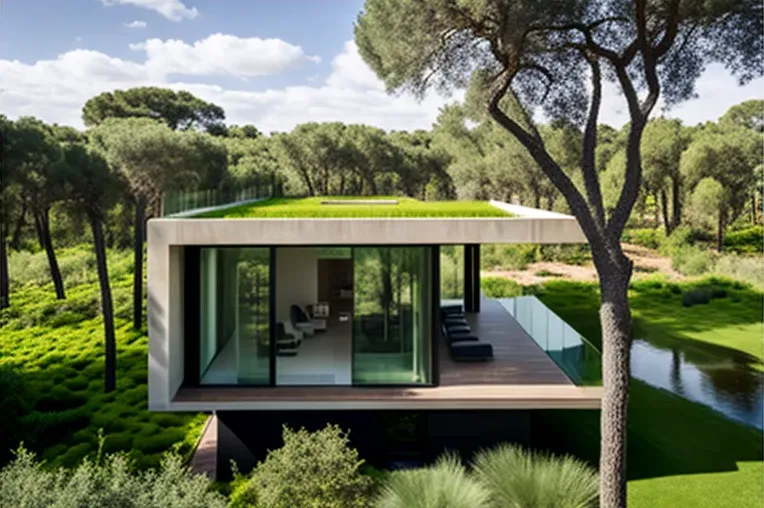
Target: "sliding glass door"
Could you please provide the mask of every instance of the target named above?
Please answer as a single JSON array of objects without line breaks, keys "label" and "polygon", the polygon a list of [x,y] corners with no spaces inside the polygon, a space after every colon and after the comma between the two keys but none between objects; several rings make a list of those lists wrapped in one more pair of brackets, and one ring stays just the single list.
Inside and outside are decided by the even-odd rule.
[{"label": "sliding glass door", "polygon": [[199,317],[200,341],[200,385],[224,384],[268,385],[270,381],[270,335],[269,326],[270,306],[269,302],[270,248],[208,248],[200,248],[200,313]]},{"label": "sliding glass door", "polygon": [[358,247],[353,249],[354,278],[353,343],[353,384],[364,385],[427,384],[431,383],[430,366],[431,348],[430,311],[430,300],[431,290],[429,249],[422,247]]}]

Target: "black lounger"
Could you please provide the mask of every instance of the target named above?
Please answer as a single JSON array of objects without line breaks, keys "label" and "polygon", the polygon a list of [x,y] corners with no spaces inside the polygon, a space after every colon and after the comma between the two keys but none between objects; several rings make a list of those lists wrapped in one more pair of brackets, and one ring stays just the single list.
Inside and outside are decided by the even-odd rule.
[{"label": "black lounger", "polygon": [[491,344],[478,341],[459,341],[450,344],[450,350],[452,358],[456,361],[486,361],[493,358],[493,349]]}]

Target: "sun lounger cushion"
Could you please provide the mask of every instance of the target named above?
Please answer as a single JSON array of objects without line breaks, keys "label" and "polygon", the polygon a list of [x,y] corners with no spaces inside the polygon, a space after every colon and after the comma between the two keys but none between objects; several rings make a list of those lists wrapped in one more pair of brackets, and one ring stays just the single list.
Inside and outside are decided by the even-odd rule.
[{"label": "sun lounger cushion", "polygon": [[492,345],[488,343],[476,341],[463,341],[459,342],[455,342],[450,345],[450,351],[452,356],[455,361],[484,361],[493,358],[493,352]]}]

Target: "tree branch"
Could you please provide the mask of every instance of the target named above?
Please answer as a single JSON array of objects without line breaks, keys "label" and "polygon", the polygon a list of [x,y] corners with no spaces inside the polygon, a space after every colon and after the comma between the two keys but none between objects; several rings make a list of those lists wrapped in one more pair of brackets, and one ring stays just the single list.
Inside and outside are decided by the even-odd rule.
[{"label": "tree branch", "polygon": [[510,90],[513,74],[508,71],[499,78],[491,94],[487,105],[489,113],[496,122],[509,132],[523,145],[545,174],[563,195],[577,218],[582,229],[594,249],[602,245],[602,238],[596,226],[586,201],[570,179],[548,153],[542,144],[538,143],[534,136],[504,113],[499,106],[500,101]]},{"label": "tree branch", "polygon": [[592,55],[586,56],[590,65],[592,74],[592,98],[587,122],[584,133],[582,160],[581,164],[585,188],[590,207],[594,209],[594,217],[598,228],[603,228],[605,224],[604,206],[596,167],[595,152],[597,140],[597,129],[598,117],[601,105],[602,94],[601,71],[597,57]]}]

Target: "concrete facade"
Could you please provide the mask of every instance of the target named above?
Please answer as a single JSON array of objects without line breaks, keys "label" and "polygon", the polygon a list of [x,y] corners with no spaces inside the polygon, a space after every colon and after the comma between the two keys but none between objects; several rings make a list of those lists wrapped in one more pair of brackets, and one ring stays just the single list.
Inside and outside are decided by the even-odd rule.
[{"label": "concrete facade", "polygon": [[275,246],[342,245],[394,245],[524,243],[550,244],[585,243],[585,238],[574,217],[497,202],[491,204],[516,215],[504,218],[417,218],[395,219],[361,218],[319,219],[209,219],[175,218],[152,219],[148,223],[148,254],[149,404],[150,410],[183,410],[184,403],[172,403],[184,378],[184,246],[263,245]]}]

